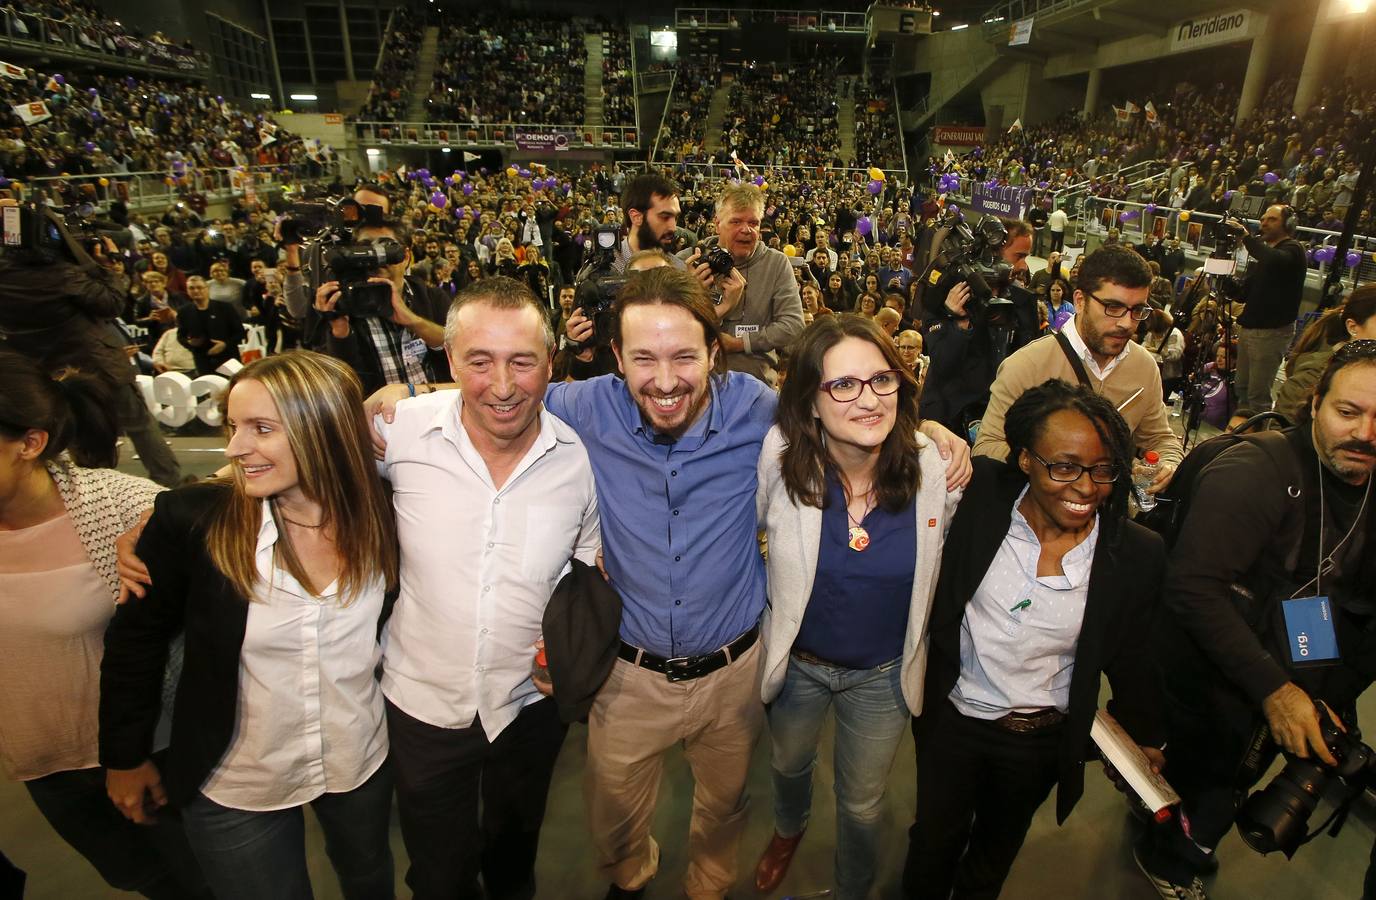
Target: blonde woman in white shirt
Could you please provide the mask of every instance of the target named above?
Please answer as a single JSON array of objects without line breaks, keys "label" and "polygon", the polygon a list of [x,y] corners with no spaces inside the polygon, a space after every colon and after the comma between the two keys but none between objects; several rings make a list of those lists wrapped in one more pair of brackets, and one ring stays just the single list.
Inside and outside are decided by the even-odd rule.
[{"label": "blonde woman in white shirt", "polygon": [[[398,559],[391,508],[372,460],[358,379],[345,365],[317,353],[293,352],[256,361],[230,380],[225,409],[233,476],[161,494],[136,549],[152,579],[146,595],[120,607],[107,633],[101,683],[100,752],[111,800],[130,820],[143,823],[167,803],[179,808],[193,849],[217,898],[308,898],[312,895],[305,857],[302,806],[310,802],[325,833],[327,850],[348,900],[394,897],[394,875],[388,837],[392,790],[383,699],[374,673],[380,658],[377,636],[386,594],[397,582]],[[189,647],[174,707],[171,743],[162,772],[149,758],[162,663],[170,637],[184,626]]]}]

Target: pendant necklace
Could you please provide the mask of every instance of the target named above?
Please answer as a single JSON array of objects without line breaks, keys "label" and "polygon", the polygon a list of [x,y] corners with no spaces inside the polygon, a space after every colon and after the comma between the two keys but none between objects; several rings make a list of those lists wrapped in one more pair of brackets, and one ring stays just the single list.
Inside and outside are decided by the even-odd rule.
[{"label": "pendant necklace", "polygon": [[[865,511],[859,520],[850,514],[848,504],[846,510],[848,519],[850,523],[848,545],[851,550],[862,553],[870,544],[870,538],[868,532],[861,524],[872,508],[867,500]],[[871,493],[867,491],[867,499]]]}]

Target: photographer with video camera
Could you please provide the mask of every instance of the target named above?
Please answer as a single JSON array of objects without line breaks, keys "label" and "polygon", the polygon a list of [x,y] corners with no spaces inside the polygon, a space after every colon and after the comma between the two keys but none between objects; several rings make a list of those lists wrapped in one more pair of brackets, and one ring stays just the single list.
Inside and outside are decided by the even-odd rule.
[{"label": "photographer with video camera", "polygon": [[324,282],[316,290],[314,311],[327,325],[323,352],[349,364],[357,374],[369,393],[386,384],[421,384],[448,380],[449,369],[444,350],[443,325],[451,300],[442,291],[406,275],[410,262],[409,235],[403,225],[387,223],[358,225],[352,232],[353,244],[333,244],[322,255]]},{"label": "photographer with video camera", "polygon": [[1239,237],[1251,258],[1242,282],[1241,299],[1246,308],[1239,319],[1240,331],[1236,385],[1239,403],[1235,422],[1272,409],[1271,389],[1278,368],[1292,339],[1305,281],[1306,263],[1303,245],[1292,237],[1298,220],[1295,211],[1287,205],[1272,205],[1266,209],[1259,221],[1259,234],[1253,236],[1244,224],[1235,218],[1228,218],[1220,225]]},{"label": "photographer with video camera", "polygon": [[128,355],[128,340],[114,322],[124,311],[125,298],[114,282],[112,256],[116,248],[97,223],[83,220],[80,211],[65,218],[49,208],[32,205],[20,206],[14,199],[0,199],[4,225],[4,252],[0,252],[0,344],[39,361],[47,372],[76,365],[114,383],[120,430],[131,439],[152,480],[171,488],[182,481],[180,467],[134,382],[137,372]]},{"label": "photographer with video camera", "polygon": [[283,254],[284,281],[283,296],[289,316],[302,323],[303,345],[316,346],[324,341],[313,313],[313,301],[324,278],[323,254],[330,244],[338,242],[342,235],[329,225],[333,219],[349,220],[346,224],[366,223],[376,225],[384,221],[391,211],[391,196],[377,184],[365,183],[357,187],[349,200],[336,205],[333,211],[327,203],[299,203],[292,206],[288,213],[278,224],[274,233]]},{"label": "photographer with video camera", "polygon": [[[645,250],[660,249],[672,255],[681,208],[679,199],[680,187],[670,179],[654,174],[645,174],[630,180],[621,196],[622,203],[624,236],[620,239],[611,267],[616,274],[624,274],[631,256]],[[684,262],[675,258],[674,265],[684,268]]]},{"label": "photographer with video camera", "polygon": [[1175,824],[1150,829],[1138,847],[1138,862],[1164,897],[1204,897],[1200,875],[1216,868],[1212,852],[1233,824],[1238,798],[1264,775],[1279,748],[1290,757],[1283,773],[1244,804],[1237,819],[1243,839],[1256,850],[1294,852],[1305,837],[1309,818],[1327,787],[1339,787],[1349,799],[1373,782],[1372,754],[1352,728],[1355,701],[1376,676],[1376,535],[1372,475],[1376,465],[1376,340],[1353,340],[1333,354],[1296,426],[1244,437],[1213,438],[1233,441],[1196,471],[1180,521],[1163,594],[1167,615],[1158,653],[1166,687],[1168,729],[1166,777],[1182,798],[1188,833]]},{"label": "photographer with video camera", "polygon": [[919,281],[925,288],[921,295],[929,323],[925,343],[930,362],[922,399],[924,418],[934,419],[959,434],[968,435],[970,423],[980,418],[1000,363],[1012,352],[1031,340],[1037,333],[1036,297],[1012,283],[1013,272],[1026,271],[1033,230],[1024,222],[988,216],[972,231],[956,212],[946,212],[929,234],[926,267]]}]

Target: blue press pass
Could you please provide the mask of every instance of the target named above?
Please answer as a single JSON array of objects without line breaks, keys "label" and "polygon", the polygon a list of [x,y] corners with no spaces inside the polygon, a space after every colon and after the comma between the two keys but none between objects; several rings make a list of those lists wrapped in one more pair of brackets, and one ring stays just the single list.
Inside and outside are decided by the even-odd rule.
[{"label": "blue press pass", "polygon": [[1298,665],[1320,665],[1336,663],[1340,658],[1329,597],[1316,596],[1283,601],[1283,610],[1288,637],[1289,649],[1292,663]]}]

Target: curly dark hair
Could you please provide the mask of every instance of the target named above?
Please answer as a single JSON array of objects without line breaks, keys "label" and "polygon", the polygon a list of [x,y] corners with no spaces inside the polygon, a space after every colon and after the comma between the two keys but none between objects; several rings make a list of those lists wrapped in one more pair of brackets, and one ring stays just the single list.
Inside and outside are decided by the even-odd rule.
[{"label": "curly dark hair", "polygon": [[1010,449],[1008,461],[1015,466],[1022,450],[1032,451],[1033,444],[1042,436],[1051,414],[1064,410],[1078,412],[1091,422],[1120,473],[1113,485],[1109,498],[1100,510],[1101,537],[1115,543],[1127,513],[1135,446],[1129,427],[1110,401],[1090,388],[1057,379],[1050,379],[1025,391],[1008,409],[1005,415],[1005,437]]}]

